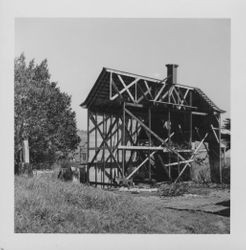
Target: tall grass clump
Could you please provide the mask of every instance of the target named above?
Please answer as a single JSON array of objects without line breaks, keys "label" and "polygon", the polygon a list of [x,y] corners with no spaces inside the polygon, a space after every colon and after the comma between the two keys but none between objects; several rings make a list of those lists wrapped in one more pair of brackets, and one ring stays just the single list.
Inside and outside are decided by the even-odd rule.
[{"label": "tall grass clump", "polygon": [[38,176],[31,178],[19,177],[15,178],[15,232],[54,233],[58,232],[61,233],[65,232],[74,233],[104,233],[108,232],[115,233],[126,233],[147,232],[151,231],[156,232],[155,221],[150,217],[151,210],[146,215],[146,210],[140,201],[137,203],[132,197],[116,194],[84,185],[68,182],[64,182],[44,176]]}]

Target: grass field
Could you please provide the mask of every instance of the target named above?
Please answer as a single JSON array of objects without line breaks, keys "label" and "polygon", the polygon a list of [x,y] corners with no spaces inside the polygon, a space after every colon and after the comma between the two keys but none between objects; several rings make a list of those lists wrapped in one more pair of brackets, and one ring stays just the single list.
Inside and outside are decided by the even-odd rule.
[{"label": "grass field", "polygon": [[142,197],[131,195],[126,195],[98,189],[80,184],[66,182],[66,183],[51,177],[42,175],[31,178],[23,177],[15,177],[15,232],[18,233],[211,233],[229,233],[229,219],[224,217],[200,212],[180,211],[164,208],[161,199],[154,199],[150,197]]}]

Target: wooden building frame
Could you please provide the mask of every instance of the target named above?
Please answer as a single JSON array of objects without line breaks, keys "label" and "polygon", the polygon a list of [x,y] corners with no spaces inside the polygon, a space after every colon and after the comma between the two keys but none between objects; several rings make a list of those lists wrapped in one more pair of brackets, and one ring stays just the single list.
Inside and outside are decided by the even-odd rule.
[{"label": "wooden building frame", "polygon": [[[87,123],[87,181],[91,184],[106,186],[123,184],[135,177],[141,170],[145,180],[159,179],[163,178],[175,182],[179,181],[190,175],[189,172],[195,157],[200,151],[201,146],[204,146],[209,156],[212,182],[222,182],[221,147],[221,115],[224,111],[218,108],[200,89],[177,83],[177,65],[167,64],[167,77],[163,80],[159,80],[108,68],[104,68],[86,99],[81,105],[88,110]],[[193,141],[200,141],[199,145],[194,149]]]}]

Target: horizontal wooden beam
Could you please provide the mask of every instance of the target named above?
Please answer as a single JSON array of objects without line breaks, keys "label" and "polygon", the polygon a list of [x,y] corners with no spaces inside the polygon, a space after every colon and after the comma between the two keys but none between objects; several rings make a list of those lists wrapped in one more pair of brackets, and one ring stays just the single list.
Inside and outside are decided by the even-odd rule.
[{"label": "horizontal wooden beam", "polygon": [[130,150],[151,150],[153,151],[158,150],[162,151],[163,149],[163,147],[158,147],[160,146],[156,147],[154,147],[148,146],[150,147],[146,146],[127,146],[121,145],[117,148],[121,149]]},{"label": "horizontal wooden beam", "polygon": [[207,116],[208,114],[209,113],[203,112],[192,111],[192,115],[196,115]]},{"label": "horizontal wooden beam", "polygon": [[150,100],[150,102],[164,104],[170,106],[176,106],[183,107],[191,109],[197,109],[197,107],[193,106],[177,104],[168,102],[158,101]]},{"label": "horizontal wooden beam", "polygon": [[[132,150],[148,150],[155,151],[157,150],[165,152],[170,152],[170,150],[166,149],[168,148],[157,146],[158,147],[144,146],[127,146],[121,145],[117,148],[119,149]],[[188,149],[175,149],[176,152],[192,152],[192,150]]]},{"label": "horizontal wooden beam", "polygon": [[167,167],[170,166],[180,165],[179,164],[189,163],[195,161],[192,159],[189,160],[176,162],[167,164],[163,164]]},{"label": "horizontal wooden beam", "polygon": [[132,103],[126,102],[125,104],[126,106],[135,107],[142,108],[145,106],[142,104]]}]

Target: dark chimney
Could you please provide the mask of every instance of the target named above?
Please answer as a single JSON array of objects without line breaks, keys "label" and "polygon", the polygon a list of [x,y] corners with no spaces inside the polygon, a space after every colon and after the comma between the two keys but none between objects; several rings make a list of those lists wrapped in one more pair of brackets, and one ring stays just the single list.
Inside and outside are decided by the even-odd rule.
[{"label": "dark chimney", "polygon": [[167,77],[168,77],[166,82],[169,84],[176,84],[177,82],[177,71],[178,65],[176,64],[166,64],[167,70]]}]

